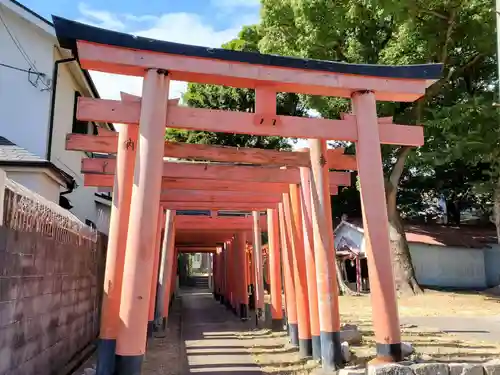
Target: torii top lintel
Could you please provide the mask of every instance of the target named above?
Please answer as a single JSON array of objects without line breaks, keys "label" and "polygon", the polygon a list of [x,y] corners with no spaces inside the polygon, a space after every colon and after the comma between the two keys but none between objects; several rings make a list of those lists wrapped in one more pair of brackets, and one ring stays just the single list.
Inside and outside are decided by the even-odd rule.
[{"label": "torii top lintel", "polygon": [[355,64],[280,56],[187,45],[146,38],[99,28],[53,16],[54,26],[61,47],[73,50],[84,69],[136,76],[143,76],[146,69],[154,68],[167,70],[173,80],[251,88],[266,86],[278,91],[330,96],[349,97],[356,91],[365,90],[374,91],[377,99],[384,101],[413,101],[425,94],[425,89],[441,77],[442,64],[429,64],[406,66],[391,66],[360,64]]}]

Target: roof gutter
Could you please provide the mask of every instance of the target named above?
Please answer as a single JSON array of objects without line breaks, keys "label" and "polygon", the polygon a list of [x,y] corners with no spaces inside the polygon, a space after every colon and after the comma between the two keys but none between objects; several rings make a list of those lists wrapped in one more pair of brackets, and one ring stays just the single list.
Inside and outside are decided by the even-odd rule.
[{"label": "roof gutter", "polygon": [[52,92],[50,109],[49,126],[48,142],[46,156],[46,158],[50,163],[51,159],[51,151],[53,138],[53,134],[55,111],[56,95],[57,91],[58,75],[59,65],[65,63],[76,61],[76,57],[67,58],[54,61],[52,79]]}]

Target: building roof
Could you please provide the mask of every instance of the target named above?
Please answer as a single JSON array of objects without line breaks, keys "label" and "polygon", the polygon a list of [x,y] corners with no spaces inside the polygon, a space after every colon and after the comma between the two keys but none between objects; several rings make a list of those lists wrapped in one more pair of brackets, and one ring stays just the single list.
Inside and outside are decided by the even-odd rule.
[{"label": "building roof", "polygon": [[58,168],[52,163],[43,158],[39,157],[38,155],[34,154],[12,142],[4,137],[0,136],[0,166],[19,167],[49,169],[65,182],[67,187],[73,186],[75,182],[72,176],[71,176],[62,170]]},{"label": "building roof", "polygon": [[46,160],[34,154],[12,142],[4,137],[0,136],[0,162],[11,161],[39,162]]},{"label": "building roof", "polygon": [[341,62],[317,60],[257,53],[253,52],[234,51],[221,48],[212,48],[182,44],[141,37],[100,28],[58,17],[52,16],[60,46],[73,50],[76,57],[76,41],[79,40],[136,50],[140,50],[193,57],[214,59],[232,62],[239,62],[258,65],[346,74],[362,75],[392,78],[419,79],[427,80],[440,79],[442,74],[442,64],[426,64],[406,66],[387,66],[364,64],[352,64]]},{"label": "building roof", "polygon": [[[463,225],[458,227],[434,224],[412,224],[406,223],[405,230],[407,241],[411,243],[419,243],[428,245],[470,248],[476,248],[478,249],[488,247],[488,245],[497,243],[497,236],[495,226],[483,226]],[[363,224],[361,219],[349,219],[349,222],[342,222],[357,228],[362,231]]]},{"label": "building roof", "polygon": [[19,2],[15,0],[10,0],[10,2],[14,4],[32,15],[41,21],[52,27],[54,27],[53,23],[48,20],[32,10],[27,7]]},{"label": "building roof", "polygon": [[497,243],[497,236],[495,228],[486,227],[468,226],[464,225],[459,227],[446,226],[442,225],[430,224],[428,225],[408,225],[405,229],[406,235],[409,242],[426,244],[430,245],[473,248],[481,248],[488,247],[488,244],[492,244]]}]

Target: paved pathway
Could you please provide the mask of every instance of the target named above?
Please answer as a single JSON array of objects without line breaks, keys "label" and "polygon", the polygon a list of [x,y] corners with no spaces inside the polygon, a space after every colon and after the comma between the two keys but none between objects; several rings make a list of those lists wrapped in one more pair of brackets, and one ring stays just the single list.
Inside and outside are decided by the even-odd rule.
[{"label": "paved pathway", "polygon": [[187,358],[189,374],[240,374],[253,375],[261,374],[259,368],[254,362],[245,345],[245,340],[241,340],[237,337],[240,332],[247,331],[247,325],[243,323],[224,307],[214,300],[211,292],[194,290],[185,290],[181,292],[182,304],[183,336]]},{"label": "paved pathway", "polygon": [[500,316],[463,317],[452,316],[448,317],[438,316],[440,317],[401,317],[401,324],[413,324],[418,326],[438,329],[441,331],[451,333],[466,340],[468,339],[477,340],[495,343],[500,343]]}]

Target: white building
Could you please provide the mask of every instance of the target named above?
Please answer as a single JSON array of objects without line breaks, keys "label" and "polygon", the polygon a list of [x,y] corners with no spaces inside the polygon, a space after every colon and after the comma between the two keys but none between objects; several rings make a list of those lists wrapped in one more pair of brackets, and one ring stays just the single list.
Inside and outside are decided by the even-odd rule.
[{"label": "white building", "polygon": [[79,96],[88,97],[98,97],[97,91],[87,71],[82,70],[70,51],[64,50],[59,47],[53,26],[50,22],[14,0],[0,0],[0,134],[6,147],[17,147],[16,151],[28,156],[29,161],[0,159],[0,168],[5,169],[11,178],[53,201],[59,202],[61,192],[71,205],[71,212],[84,222],[96,226],[100,231],[107,233],[110,200],[98,197],[96,188],[85,187],[82,175],[80,171],[82,158],[86,156],[85,152],[65,151],[65,139],[67,133],[97,133],[97,126],[104,126],[111,130],[113,125],[82,122],[75,120],[76,101]]},{"label": "white building", "polygon": [[[497,242],[495,229],[464,225],[460,227],[455,227],[432,224],[421,224],[417,225],[406,225],[405,230],[416,278],[419,283],[424,286],[450,288],[479,289],[500,284],[500,249]],[[351,254],[358,256],[361,260],[363,278],[367,278],[364,231],[361,220],[341,221],[334,231],[335,236],[334,240],[337,256],[344,261],[343,267],[349,284],[355,285],[356,270]]]}]

